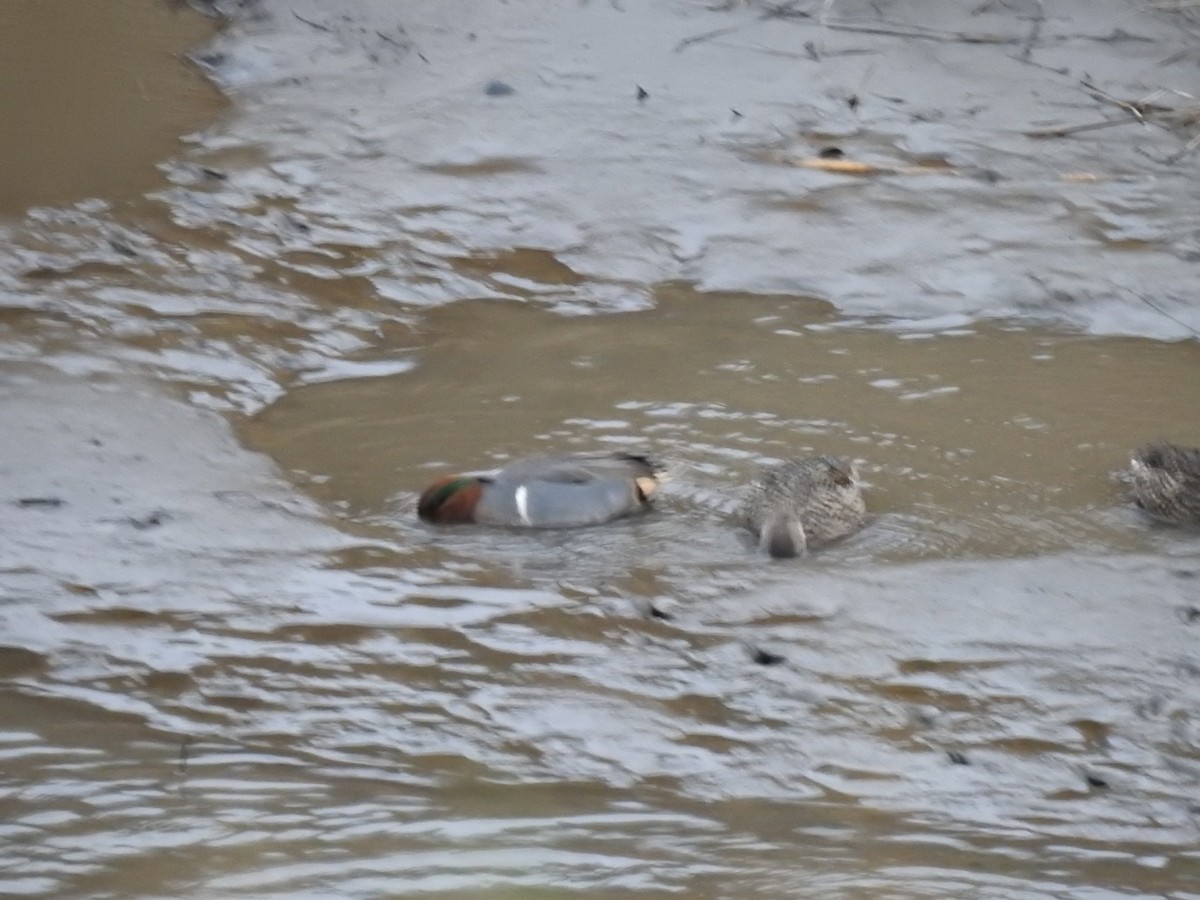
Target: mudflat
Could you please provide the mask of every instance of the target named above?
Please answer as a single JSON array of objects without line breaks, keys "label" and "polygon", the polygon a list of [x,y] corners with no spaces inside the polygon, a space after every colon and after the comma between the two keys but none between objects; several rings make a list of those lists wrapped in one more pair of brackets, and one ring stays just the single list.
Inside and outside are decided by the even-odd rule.
[{"label": "mudflat", "polygon": [[[1159,437],[1200,446],[1194,399],[1197,357],[1196,7],[1122,2],[612,2],[307,0],[174,4],[145,3],[0,5],[6,87],[37,71],[5,136],[0,262],[0,738],[1,890],[27,896],[762,896],[1183,897],[1196,886],[1199,668],[1195,662],[1197,535],[1146,520],[1114,477],[1133,447]],[[428,528],[415,519],[416,493],[437,475],[569,449],[652,450],[671,472],[653,514],[603,528],[547,533]],[[861,532],[799,561],[776,563],[757,553],[731,513],[761,466],[815,452],[858,459],[870,518]]]}]

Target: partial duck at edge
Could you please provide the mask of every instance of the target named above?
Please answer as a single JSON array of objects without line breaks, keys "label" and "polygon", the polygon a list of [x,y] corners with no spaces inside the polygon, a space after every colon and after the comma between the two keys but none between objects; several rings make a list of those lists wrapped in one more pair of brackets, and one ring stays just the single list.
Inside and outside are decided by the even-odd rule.
[{"label": "partial duck at edge", "polygon": [[1178,525],[1200,526],[1200,449],[1182,447],[1162,440],[1144,446],[1133,452],[1130,461],[1130,480],[1136,504],[1149,514],[1163,521]]}]

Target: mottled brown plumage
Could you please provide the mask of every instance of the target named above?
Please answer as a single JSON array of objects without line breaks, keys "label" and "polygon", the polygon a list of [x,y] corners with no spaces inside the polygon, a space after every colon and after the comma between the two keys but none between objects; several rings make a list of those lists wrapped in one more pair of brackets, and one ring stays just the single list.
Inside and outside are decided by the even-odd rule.
[{"label": "mottled brown plumage", "polygon": [[751,487],[741,508],[742,521],[755,535],[761,548],[775,558],[791,557],[804,554],[810,545],[840,538],[858,529],[865,519],[865,508],[857,469],[849,459],[826,456],[790,460],[766,470]]},{"label": "mottled brown plumage", "polygon": [[1200,526],[1200,449],[1182,447],[1163,441],[1144,446],[1133,453],[1130,462],[1131,483],[1136,504],[1154,517],[1173,524]]}]

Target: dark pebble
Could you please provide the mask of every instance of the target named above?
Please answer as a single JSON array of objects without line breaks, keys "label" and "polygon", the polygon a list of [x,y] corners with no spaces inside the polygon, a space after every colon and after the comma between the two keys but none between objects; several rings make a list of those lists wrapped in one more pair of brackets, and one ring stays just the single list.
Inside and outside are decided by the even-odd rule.
[{"label": "dark pebble", "polygon": [[757,664],[770,666],[780,664],[786,661],[786,657],[756,647],[752,649],[752,660]]},{"label": "dark pebble", "polygon": [[18,499],[17,505],[22,508],[57,508],[63,506],[65,501],[60,498],[54,497],[27,497]]},{"label": "dark pebble", "polygon": [[485,88],[485,94],[489,96],[506,96],[516,93],[515,89],[511,86],[501,81],[490,81]]},{"label": "dark pebble", "polygon": [[995,170],[989,169],[978,169],[970,172],[970,177],[980,181],[994,184],[1004,180],[1004,176]]}]

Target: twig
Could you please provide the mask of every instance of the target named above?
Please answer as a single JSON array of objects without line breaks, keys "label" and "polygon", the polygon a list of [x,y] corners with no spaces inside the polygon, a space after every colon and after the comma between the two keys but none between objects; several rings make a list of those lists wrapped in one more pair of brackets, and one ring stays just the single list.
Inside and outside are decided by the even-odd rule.
[{"label": "twig", "polygon": [[1094,98],[1107,102],[1129,113],[1145,125],[1147,115],[1175,112],[1172,108],[1159,105],[1154,105],[1151,101],[1162,95],[1162,90],[1153,92],[1141,101],[1126,101],[1105,92],[1086,79],[1080,83]]},{"label": "twig", "polygon": [[1127,32],[1119,28],[1115,28],[1109,35],[1100,36],[1084,35],[1077,36],[1079,40],[1085,40],[1103,43],[1134,42],[1151,43],[1156,39]]},{"label": "twig", "polygon": [[1031,62],[1032,47],[1040,36],[1042,26],[1045,19],[1045,12],[1043,0],[1035,0],[1038,10],[1032,21],[1030,31],[1022,45],[1019,60],[1026,63]]},{"label": "twig", "polygon": [[774,6],[768,6],[765,10],[761,17],[762,19],[787,18],[812,18],[812,13],[808,11],[794,9],[801,0],[788,0],[788,2],[784,2]]},{"label": "twig", "polygon": [[1114,119],[1053,129],[1025,131],[1023,135],[1033,138],[1047,138],[1064,137],[1076,133],[1116,126],[1131,124],[1133,120],[1125,119]]},{"label": "twig", "polygon": [[759,45],[724,42],[715,42],[714,46],[724,47],[736,50],[740,50],[791,59],[812,60],[812,55],[808,52],[799,52],[783,50]]},{"label": "twig", "polygon": [[1194,151],[1200,144],[1200,134],[1198,134],[1187,142],[1183,148],[1177,153],[1166,158],[1164,162],[1169,165],[1173,165],[1185,156]]},{"label": "twig", "polygon": [[[1167,91],[1159,89],[1140,101],[1128,101],[1114,96],[1100,89],[1088,79],[1083,79],[1080,84],[1094,99],[1114,106],[1128,114],[1132,118],[1107,120],[1062,128],[1027,131],[1024,135],[1036,138],[1061,137],[1080,132],[1136,122],[1146,126],[1154,124],[1164,128],[1194,128],[1200,124],[1200,106],[1176,108],[1156,104],[1152,102]],[[1200,138],[1191,139],[1180,156],[1189,152]],[[1175,92],[1192,99],[1191,95]]]},{"label": "twig", "polygon": [[1196,337],[1200,337],[1200,331],[1170,313],[1142,294],[1127,287],[1122,286],[1120,287],[1133,295],[1150,308],[1179,325]]},{"label": "twig", "polygon": [[327,33],[331,31],[329,27],[310,20],[302,16],[293,10],[292,11],[293,16],[300,21],[314,28]]},{"label": "twig", "polygon": [[[1147,297],[1123,285],[1113,285],[1119,290],[1123,290],[1134,296],[1151,309],[1174,322],[1195,336],[1200,337],[1200,331],[1167,311]],[[1065,298],[1072,299],[1069,294],[1051,288],[1042,277],[1031,274],[1027,276],[1044,291],[1052,300],[1061,301]]]},{"label": "twig", "polygon": [[675,45],[674,52],[678,52],[693,44],[713,39],[739,30],[741,26],[730,26],[724,28],[718,29],[693,36],[682,40]]},{"label": "twig", "polygon": [[1016,57],[1010,57],[1029,66],[1041,69],[1060,75],[1070,75],[1070,67],[1056,67],[1037,62],[1031,59],[1023,60]]},{"label": "twig", "polygon": [[789,161],[792,165],[802,168],[849,175],[902,175],[959,174],[959,171],[948,165],[922,166],[882,166],[844,158],[806,157]]},{"label": "twig", "polygon": [[1010,36],[973,33],[944,31],[900,23],[860,24],[847,20],[833,20],[822,23],[828,28],[834,30],[955,43],[1004,45],[1021,43],[1021,39]]}]

